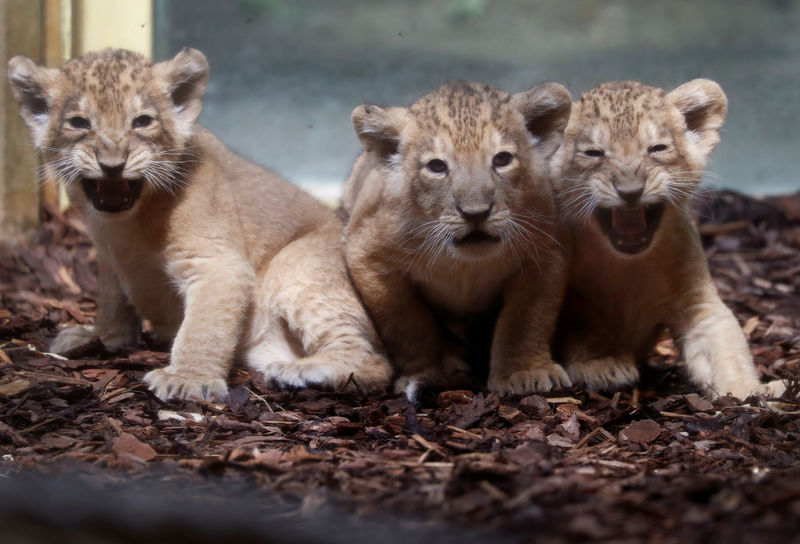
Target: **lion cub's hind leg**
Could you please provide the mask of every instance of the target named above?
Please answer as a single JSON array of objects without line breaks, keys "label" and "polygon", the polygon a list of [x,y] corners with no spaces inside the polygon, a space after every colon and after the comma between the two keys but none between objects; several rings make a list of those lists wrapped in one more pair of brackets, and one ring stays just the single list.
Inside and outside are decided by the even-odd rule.
[{"label": "lion cub's hind leg", "polygon": [[316,387],[335,390],[359,388],[364,391],[376,391],[387,387],[391,374],[391,368],[386,358],[380,353],[378,337],[347,276],[343,255],[339,249],[341,232],[332,228],[321,233],[308,235],[291,243],[272,260],[262,281],[245,358],[248,365],[260,371],[282,387]]},{"label": "lion cub's hind leg", "polygon": [[102,252],[98,252],[98,266],[99,270],[98,285],[98,307],[95,325],[75,325],[61,329],[48,348],[51,352],[61,354],[91,342],[95,337],[99,338],[107,349],[115,350],[135,344],[141,333],[141,320],[119,285],[119,281],[107,263],[106,258]]},{"label": "lion cub's hind leg", "polygon": [[51,353],[62,354],[78,347],[89,343],[96,335],[94,326],[88,325],[74,325],[60,329],[55,338],[53,339],[48,348]]}]

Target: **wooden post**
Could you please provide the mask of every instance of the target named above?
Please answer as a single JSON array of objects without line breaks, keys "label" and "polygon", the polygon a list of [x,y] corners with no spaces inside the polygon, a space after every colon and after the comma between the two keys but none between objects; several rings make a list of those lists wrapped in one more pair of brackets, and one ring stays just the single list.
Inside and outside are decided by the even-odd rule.
[{"label": "wooden post", "polygon": [[[27,127],[23,123],[18,112],[18,106],[7,81],[4,77],[0,89],[0,240],[13,233],[30,228],[37,224],[39,217],[39,197],[36,156]],[[1,71],[4,75],[8,60],[16,55],[22,54],[39,63],[44,61],[41,26],[43,11],[42,1],[20,0],[0,0],[0,55]]]},{"label": "wooden post", "polygon": [[[45,66],[59,68],[71,55],[71,0],[44,0],[43,13],[43,50]],[[63,188],[54,180],[43,180],[40,191],[41,204],[49,204],[56,208],[63,208],[69,203]]]},{"label": "wooden post", "polygon": [[74,25],[73,40],[73,52],[75,56],[91,51],[112,47],[129,49],[152,59],[153,43],[153,0],[72,0]]}]

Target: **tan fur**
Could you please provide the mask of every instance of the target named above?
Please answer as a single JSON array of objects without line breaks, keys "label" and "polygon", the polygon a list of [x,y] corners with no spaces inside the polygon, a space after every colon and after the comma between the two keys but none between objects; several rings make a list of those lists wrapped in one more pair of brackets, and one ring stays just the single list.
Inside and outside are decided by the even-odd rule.
[{"label": "tan fur", "polygon": [[[495,305],[501,305],[490,350],[489,388],[495,391],[521,393],[570,385],[564,370],[552,361],[549,344],[565,284],[564,257],[560,248],[547,160],[557,146],[571,105],[568,91],[558,84],[548,84],[514,96],[487,86],[455,82],[419,99],[408,109],[361,105],[353,111],[353,124],[365,148],[345,186],[343,204],[351,216],[346,229],[346,255],[352,276],[401,375],[395,388],[413,398],[418,384],[442,387],[461,385],[468,370],[457,342],[445,338],[442,328],[463,340],[470,321],[484,319]],[[478,241],[461,245],[456,244],[475,228],[500,239],[496,242]],[[499,153],[511,153],[509,164],[494,166]],[[435,172],[436,161],[446,162],[446,172]]]},{"label": "tan fur", "polygon": [[[99,309],[93,332],[73,327],[61,331],[51,348],[65,352],[95,334],[111,349],[132,344],[138,337],[143,319],[149,320],[157,337],[172,342],[170,365],[147,374],[144,379],[159,398],[199,396],[206,398],[225,396],[227,373],[236,355],[282,385],[340,387],[356,384],[368,391],[385,387],[391,373],[388,363],[375,347],[380,343],[349,281],[341,248],[342,227],[331,210],[275,175],[236,156],[206,130],[195,125],[208,79],[208,64],[200,51],[186,49],[169,61],[153,64],[137,54],[115,49],[89,54],[67,63],[61,70],[45,69],[20,56],[10,60],[9,75],[23,115],[31,129],[47,173],[64,181],[72,203],[83,211],[97,254],[99,270]],[[130,209],[113,213],[99,211],[82,186],[84,179],[113,179],[117,185],[144,179],[141,195]]]},{"label": "tan fur", "polygon": [[[688,199],[701,180],[707,156],[716,146],[727,109],[727,99],[717,83],[701,79],[688,82],[669,93],[633,82],[606,83],[588,92],[574,105],[563,143],[553,159],[561,214],[571,226],[573,242],[570,279],[562,333],[565,338],[561,357],[572,380],[594,389],[609,390],[634,383],[638,378],[636,363],[648,354],[664,328],[669,328],[682,352],[691,380],[712,396],[730,393],[742,399],[755,391],[779,395],[784,390],[781,382],[760,386],[746,339],[732,312],[722,303],[711,280],[699,236],[687,210]],[[663,203],[663,213],[649,246],[626,253],[610,242],[623,227],[603,227],[603,210],[623,207],[632,210],[647,204],[653,210]]]}]

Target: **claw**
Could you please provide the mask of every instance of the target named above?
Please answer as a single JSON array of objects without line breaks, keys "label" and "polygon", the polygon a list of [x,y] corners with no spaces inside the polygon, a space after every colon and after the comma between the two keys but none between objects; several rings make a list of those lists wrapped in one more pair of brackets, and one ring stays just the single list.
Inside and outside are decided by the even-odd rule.
[{"label": "claw", "polygon": [[203,398],[205,400],[212,400],[216,397],[223,397],[227,391],[227,387],[223,378],[212,378],[202,375],[192,375],[186,372],[166,372],[163,368],[149,372],[145,375],[144,380],[158,398],[165,401],[171,398],[183,399],[194,396]]}]

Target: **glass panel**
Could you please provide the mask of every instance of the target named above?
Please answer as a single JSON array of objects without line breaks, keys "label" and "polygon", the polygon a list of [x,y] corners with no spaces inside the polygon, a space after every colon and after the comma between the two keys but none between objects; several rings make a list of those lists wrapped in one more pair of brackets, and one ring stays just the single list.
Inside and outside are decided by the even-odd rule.
[{"label": "glass panel", "polygon": [[336,194],[360,148],[349,121],[350,111],[361,102],[405,105],[449,79],[468,79],[488,82],[516,92],[550,79],[567,85],[575,97],[602,81],[634,79],[669,89],[697,76],[717,80],[728,95],[731,105],[721,144],[712,157],[710,181],[752,193],[796,191],[800,169],[797,128],[800,124],[800,2],[788,0],[749,2],[677,0],[659,3],[630,0],[557,2],[513,0],[242,0],[238,1],[156,0],[156,58],[162,59],[189,45],[207,53],[213,71],[202,122],[239,153],[323,194]]}]

